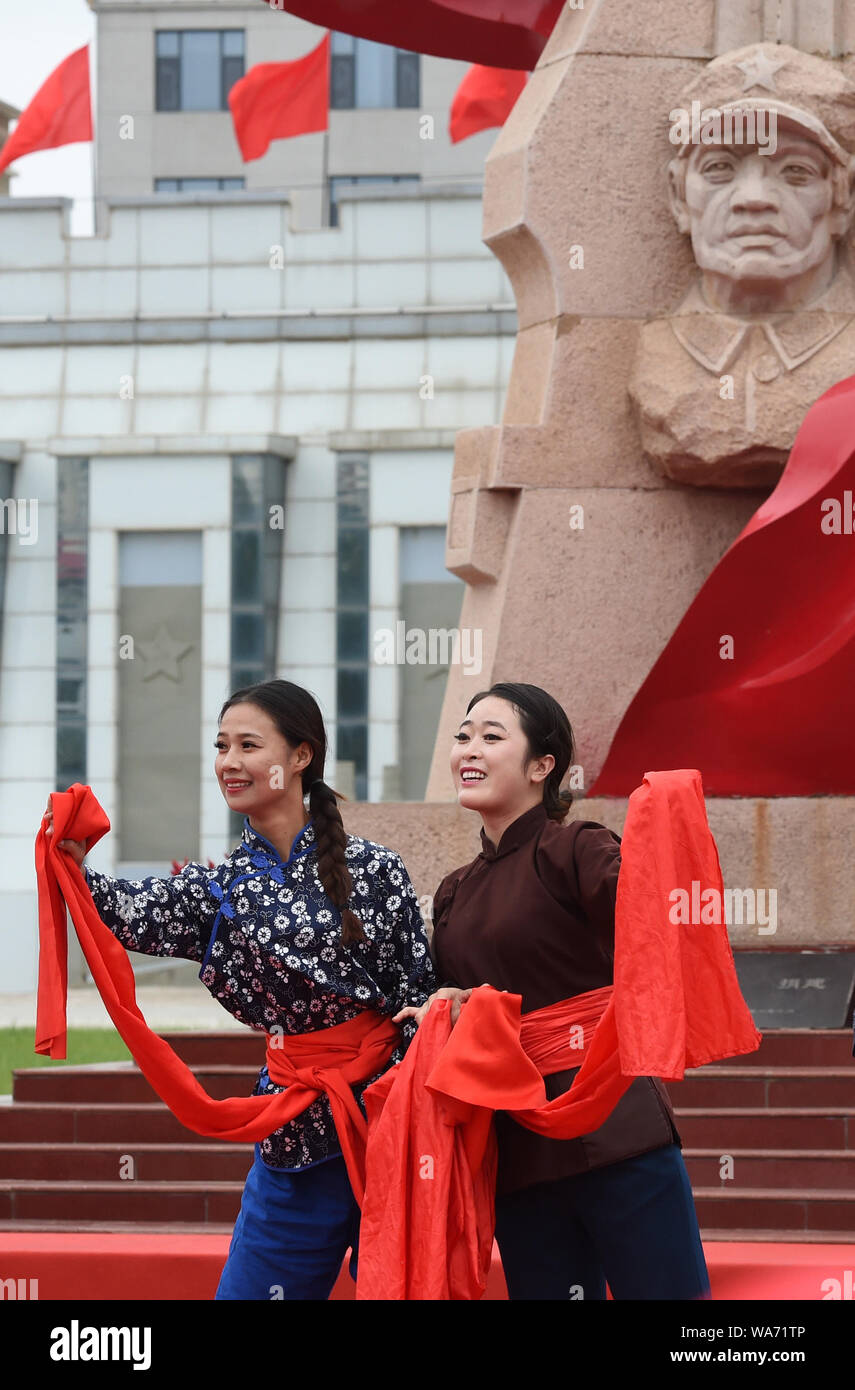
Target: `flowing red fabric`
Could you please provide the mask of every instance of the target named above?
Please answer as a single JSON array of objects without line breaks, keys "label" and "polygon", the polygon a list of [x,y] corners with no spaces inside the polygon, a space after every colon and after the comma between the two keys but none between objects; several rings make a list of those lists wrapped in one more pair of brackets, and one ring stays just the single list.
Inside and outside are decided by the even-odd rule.
[{"label": "flowing red fabric", "polygon": [[327,129],[329,104],[330,37],[328,33],[316,48],[297,61],[254,65],[231,89],[228,98],[236,137],[244,163],[259,158],[265,154],[272,141]]},{"label": "flowing red fabric", "polygon": [[502,126],[513,108],[527,81],[527,75],[519,70],[493,68],[477,65],[470,68],[459,85],[450,109],[449,134],[451,142],[455,143],[483,130]]},{"label": "flowing red fabric", "polygon": [[354,1193],[360,1201],[364,1192],[367,1127],[350,1088],[381,1070],[400,1041],[400,1029],[387,1018],[367,1009],[348,1022],[303,1035],[268,1035],[267,1061],[272,1080],[289,1088],[278,1095],[212,1099],[168,1043],[150,1030],[136,1002],[133,970],[124,947],[101,920],[82,873],[68,854],[56,848],[62,839],[84,840],[88,851],[109,829],[109,820],[89,787],[76,783],[65,792],[52,794],[54,834],[46,836],[44,819],[36,839],[40,951],[35,1051],[40,1054],[63,1059],[66,1054],[67,961],[66,904],[88,965],[110,1017],[153,1089],[187,1128],[209,1137],[236,1142],[259,1141],[300,1113],[323,1092],[327,1094]]},{"label": "flowing red fabric", "polygon": [[72,143],[90,141],[93,137],[91,112],[88,46],[84,46],[70,55],[54,69],[22,113],[15,129],[0,149],[0,173],[15,160],[27,154]]},{"label": "flowing red fabric", "polygon": [[499,67],[533,70],[564,4],[564,0],[266,0],[272,9],[289,12],[322,27],[419,53]]},{"label": "flowing red fabric", "polygon": [[[855,686],[855,514],[855,379],[853,375],[826,392],[807,413],[779,482],[711,573],[623,716],[591,795],[625,795],[637,782],[642,769],[663,759],[701,768],[707,794],[753,796],[852,795],[855,791],[855,739],[851,738],[852,691]],[[731,656],[722,646],[724,637],[732,638]]]},{"label": "flowing red fabric", "polygon": [[[615,917],[614,990],[579,996],[520,1018],[521,996],[483,987],[474,989],[453,1030],[446,1000],[432,1007],[401,1064],[364,1092],[369,1127],[365,1198],[362,1211],[357,1297],[365,1299],[480,1299],[486,1286],[494,1226],[495,1143],[491,1125],[493,1111],[503,1109],[525,1127],[558,1140],[593,1132],[605,1121],[636,1075],[681,1079],[686,1068],[755,1050],[761,1039],[740,992],[725,925],[680,925],[673,910],[675,889],[724,892],[718,855],[706,818],[700,776],[694,769],[647,774],[630,798],[622,842]],[[571,1090],[547,1102],[542,1075],[579,1065],[576,1028],[596,1024]]]}]

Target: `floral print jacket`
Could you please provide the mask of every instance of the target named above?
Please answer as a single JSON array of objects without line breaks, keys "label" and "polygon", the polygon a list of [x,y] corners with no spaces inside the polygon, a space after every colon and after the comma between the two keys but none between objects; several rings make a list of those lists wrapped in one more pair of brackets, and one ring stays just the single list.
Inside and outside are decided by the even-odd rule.
[{"label": "floral print jacket", "polygon": [[[428,944],[415,893],[400,856],[386,847],[348,834],[345,855],[354,886],[350,902],[363,924],[367,940],[347,947],[340,940],[340,911],[329,901],[318,876],[314,829],[310,821],[294,839],[287,861],[246,819],[240,843],[224,861],[213,870],[191,862],[171,878],[117,879],[85,867],[87,881],[101,919],[126,948],[150,955],[199,961],[201,982],[234,1018],[254,1029],[295,1034],[322,1029],[349,1020],[369,1008],[391,1016],[407,1004],[421,1005],[436,987]],[[262,1158],[269,1166],[293,1171],[341,1153],[327,1098],[322,1095],[304,1111],[261,1143]],[[416,1030],[410,1018],[401,1027],[402,1040],[387,1065],[400,1061]],[[266,1066],[261,1069],[253,1094],[274,1094],[284,1089],[269,1080]],[[358,1100],[375,1076],[353,1087]]]}]

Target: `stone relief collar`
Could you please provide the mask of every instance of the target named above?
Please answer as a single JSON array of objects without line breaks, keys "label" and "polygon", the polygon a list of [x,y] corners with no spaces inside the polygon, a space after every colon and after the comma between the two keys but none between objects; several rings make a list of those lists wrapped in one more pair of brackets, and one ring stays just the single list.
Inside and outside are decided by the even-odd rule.
[{"label": "stone relief collar", "polygon": [[705,302],[698,282],[694,283],[676,312],[668,321],[677,339],[694,360],[710,372],[719,375],[729,370],[739,358],[749,336],[755,327],[761,331],[784,368],[793,371],[820,351],[848,326],[855,314],[855,283],[845,265],[840,269],[826,292],[808,308],[749,320],[723,314],[713,309]]}]

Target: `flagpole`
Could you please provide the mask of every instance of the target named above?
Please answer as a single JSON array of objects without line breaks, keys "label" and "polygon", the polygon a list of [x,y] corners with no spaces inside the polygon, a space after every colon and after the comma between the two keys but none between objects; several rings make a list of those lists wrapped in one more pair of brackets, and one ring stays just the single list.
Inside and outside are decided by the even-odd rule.
[{"label": "flagpole", "polygon": [[323,133],[322,160],[322,225],[329,226],[331,214],[331,199],[329,177],[329,111],[327,117],[327,125]]},{"label": "flagpole", "polygon": [[90,44],[91,61],[90,66],[90,100],[92,115],[92,137],[90,153],[92,184],[92,236],[97,236],[99,232],[99,225],[97,191],[98,162],[97,157],[97,142],[99,127],[99,112],[97,108],[97,25]]},{"label": "flagpole", "polygon": [[326,123],[323,134],[322,159],[322,225],[328,227],[331,222],[331,195],[329,175],[329,139],[331,98],[332,30],[327,30],[326,41],[330,47],[327,56],[327,74]]}]

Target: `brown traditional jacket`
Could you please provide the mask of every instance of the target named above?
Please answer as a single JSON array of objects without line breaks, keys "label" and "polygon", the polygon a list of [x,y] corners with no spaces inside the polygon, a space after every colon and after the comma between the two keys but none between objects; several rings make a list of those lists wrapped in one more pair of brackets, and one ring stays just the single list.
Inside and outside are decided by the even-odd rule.
[{"label": "brown traditional jacket", "polygon": [[[464,989],[487,984],[521,995],[523,1014],[613,982],[614,918],[621,838],[598,822],[578,821],[565,826],[549,820],[542,804],[528,810],[507,828],[496,847],[481,830],[482,851],[471,863],[445,876],[435,896],[433,950],[439,980]],[[667,1092],[659,1080],[642,1076],[635,1080],[604,1124],[595,1132],[570,1140],[556,1140],[530,1132],[501,1111],[495,1118],[499,1151],[498,1194],[588,1171],[680,1140]],[[548,1100],[569,1089],[578,1067],[543,1079]]]}]

